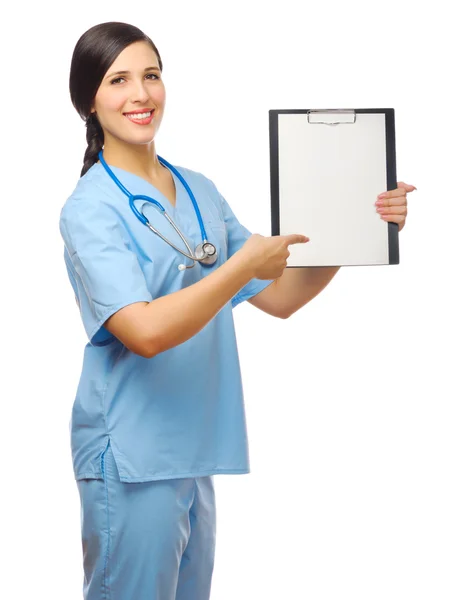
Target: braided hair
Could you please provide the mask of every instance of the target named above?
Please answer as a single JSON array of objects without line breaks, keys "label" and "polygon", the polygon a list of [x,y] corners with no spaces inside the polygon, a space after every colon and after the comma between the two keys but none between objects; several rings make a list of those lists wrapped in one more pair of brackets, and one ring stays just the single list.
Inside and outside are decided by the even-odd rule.
[{"label": "braided hair", "polygon": [[86,123],[86,130],[87,147],[85,151],[81,177],[98,161],[98,154],[104,145],[104,133],[96,113],[91,111],[94,99],[105,74],[121,52],[132,43],[140,41],[147,42],[153,49],[157,56],[161,73],[163,68],[162,61],[158,51],[151,39],[138,28],[130,24],[118,22],[106,22],[94,26],[85,32],[79,39],[76,45],[72,56],[69,81],[69,89],[72,103],[80,116]]},{"label": "braided hair", "polygon": [[84,155],[84,163],[81,172],[81,177],[85,174],[90,167],[98,161],[98,154],[103,147],[104,143],[104,134],[95,112],[93,112],[86,118],[86,126],[87,130],[86,134],[87,144],[87,148]]}]

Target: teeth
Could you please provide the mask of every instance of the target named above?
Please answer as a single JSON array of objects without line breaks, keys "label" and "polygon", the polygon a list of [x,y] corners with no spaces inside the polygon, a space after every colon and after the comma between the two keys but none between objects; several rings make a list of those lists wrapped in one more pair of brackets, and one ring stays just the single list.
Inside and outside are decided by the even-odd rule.
[{"label": "teeth", "polygon": [[151,112],[147,112],[145,113],[136,114],[126,115],[126,116],[131,119],[143,119],[148,118],[151,114]]}]

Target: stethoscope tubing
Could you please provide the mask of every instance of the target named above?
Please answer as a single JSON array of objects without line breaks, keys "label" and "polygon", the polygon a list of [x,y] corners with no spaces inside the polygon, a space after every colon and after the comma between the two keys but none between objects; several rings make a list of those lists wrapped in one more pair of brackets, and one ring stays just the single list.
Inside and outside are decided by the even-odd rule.
[{"label": "stethoscope tubing", "polygon": [[[148,221],[146,217],[138,211],[134,204],[134,199],[143,199],[155,204],[162,213],[167,214],[164,208],[160,203],[154,199],[144,195],[132,195],[118,179],[111,170],[104,159],[102,149],[98,155],[99,159],[112,179],[129,199],[130,206],[135,215],[142,223],[146,225]],[[188,193],[193,205],[197,217],[201,232],[203,242],[207,242],[207,238],[202,218],[195,198],[188,184],[176,168],[167,161],[158,155],[159,161],[173,171],[181,181]]]},{"label": "stethoscope tubing", "polygon": [[[192,260],[194,255],[192,250],[188,242],[174,222],[164,210],[164,215],[169,221],[183,241],[188,249],[191,255],[186,254],[184,251],[177,247],[161,233],[154,228],[149,221],[146,224],[151,231],[156,234],[168,244],[186,257]],[[195,257],[196,261],[198,259]]]},{"label": "stethoscope tubing", "polygon": [[[103,156],[102,149],[98,154],[99,159],[110,177],[118,186],[124,194],[128,196],[130,208],[136,217],[154,233],[162,239],[173,248],[187,258],[193,261],[193,265],[184,268],[192,268],[197,262],[209,257],[204,248],[205,244],[208,244],[214,248],[213,254],[216,253],[216,247],[208,242],[201,214],[195,198],[189,186],[183,177],[174,166],[158,155],[160,162],[173,171],[181,181],[188,193],[193,204],[200,228],[203,242],[202,247],[203,256],[200,258],[194,254],[187,240],[180,230],[161,204],[154,199],[145,195],[132,195],[118,179],[107,164]],[[148,219],[144,214],[139,212],[135,205],[135,200],[145,200],[156,205],[158,209],[168,220],[182,240],[190,253],[189,255],[175,245],[152,226]]]}]

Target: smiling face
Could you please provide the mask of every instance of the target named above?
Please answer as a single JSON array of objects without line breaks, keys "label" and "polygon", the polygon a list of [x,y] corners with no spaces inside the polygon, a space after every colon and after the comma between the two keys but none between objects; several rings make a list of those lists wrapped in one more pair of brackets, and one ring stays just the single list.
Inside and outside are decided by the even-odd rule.
[{"label": "smiling face", "polygon": [[[131,44],[122,51],[105,74],[95,97],[91,112],[96,112],[99,122],[103,129],[105,138],[105,150],[108,145],[131,144],[150,144],[159,128],[164,110],[166,95],[156,54],[148,43],[142,41]],[[136,116],[150,111],[149,117],[141,119]]]}]

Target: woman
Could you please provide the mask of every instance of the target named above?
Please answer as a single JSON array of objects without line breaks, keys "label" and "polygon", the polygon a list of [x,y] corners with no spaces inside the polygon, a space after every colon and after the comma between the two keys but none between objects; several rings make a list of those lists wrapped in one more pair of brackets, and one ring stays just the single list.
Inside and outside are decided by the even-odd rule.
[{"label": "woman", "polygon": [[[246,300],[270,314],[285,319],[324,288],[339,268],[285,270],[289,244],[308,242],[304,235],[265,237],[252,234],[240,224],[213,182],[198,172],[168,164],[156,154],[154,138],[162,119],[165,103],[161,56],[152,41],[134,26],[112,22],[94,26],[79,39],[73,54],[70,73],[70,94],[74,107],[86,122],[88,143],[80,179],[61,211],[60,228],[65,244],[64,259],[89,341],[85,348],[82,372],[72,412],[71,441],[74,472],[80,494],[84,567],[84,597],[88,600],[205,600],[209,598],[215,547],[215,506],[213,476],[219,473],[249,473],[248,450],[240,371],[232,314],[233,307]],[[166,218],[151,201],[137,202],[138,214],[127,198],[134,194],[156,199],[180,229],[199,263],[182,255],[147,227],[144,218],[162,235],[190,255]],[[405,221],[406,201],[404,187],[396,193],[394,218]],[[207,238],[205,242],[190,192],[196,200]]]}]

